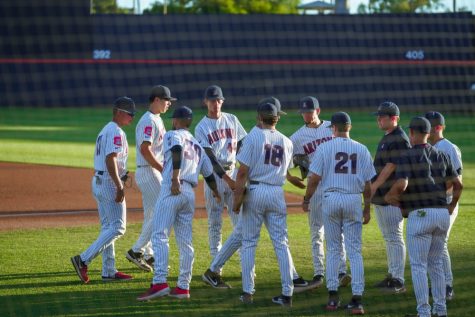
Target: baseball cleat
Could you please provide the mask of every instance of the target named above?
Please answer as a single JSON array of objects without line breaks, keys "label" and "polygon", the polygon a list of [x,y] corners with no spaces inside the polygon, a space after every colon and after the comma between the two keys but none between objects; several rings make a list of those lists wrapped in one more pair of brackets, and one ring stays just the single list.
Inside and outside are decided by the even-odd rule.
[{"label": "baseball cleat", "polygon": [[134,278],[130,275],[126,274],[122,272],[117,272],[113,275],[115,276],[102,276],[102,280],[105,282],[114,281],[125,281],[133,279]]},{"label": "baseball cleat", "polygon": [[71,261],[75,269],[78,276],[82,282],[87,283],[88,283],[90,279],[89,278],[87,274],[87,269],[88,271],[87,265],[84,264],[80,257],[80,255],[76,255],[78,256],[71,257]]},{"label": "baseball cleat", "polygon": [[346,306],[347,309],[349,314],[352,315],[364,315],[364,310],[363,306],[361,302],[361,296],[358,296],[354,295],[351,300]]},{"label": "baseball cleat", "polygon": [[168,296],[180,299],[188,299],[190,298],[190,294],[189,290],[183,289],[177,286],[168,294]]},{"label": "baseball cleat", "polygon": [[319,274],[320,275],[315,275],[310,283],[310,284],[316,288],[317,288],[323,285],[323,282],[324,276]]},{"label": "baseball cleat", "polygon": [[399,280],[395,278],[393,278],[389,281],[388,285],[384,288],[382,288],[382,291],[389,293],[398,294],[405,293],[406,291],[406,289],[403,283]]},{"label": "baseball cleat", "polygon": [[339,283],[339,287],[344,287],[348,286],[351,282],[352,278],[351,275],[345,273],[341,273],[338,275]]},{"label": "baseball cleat", "polygon": [[386,277],[381,281],[375,284],[374,286],[380,288],[386,288],[391,280],[392,280],[392,274],[388,273]]},{"label": "baseball cleat", "polygon": [[453,287],[452,287],[448,285],[446,287],[446,301],[450,301],[455,297],[455,293],[454,292]]},{"label": "baseball cleat", "polygon": [[213,288],[222,289],[230,289],[231,287],[230,285],[226,283],[218,273],[213,272],[209,269],[207,269],[207,270],[202,276],[203,281],[208,284],[212,286]]},{"label": "baseball cleat", "polygon": [[298,278],[293,280],[294,288],[294,289],[293,293],[295,294],[303,292],[308,290],[313,289],[317,287],[318,286],[313,283],[310,283],[302,278],[303,277],[298,277]]},{"label": "baseball cleat", "polygon": [[167,283],[163,283],[159,284],[151,284],[151,286],[146,292],[142,294],[138,297],[137,298],[138,301],[145,301],[160,297],[166,296],[170,293],[170,289]]},{"label": "baseball cleat", "polygon": [[251,294],[244,292],[240,295],[240,296],[239,300],[245,304],[252,304],[253,302],[253,296]]},{"label": "baseball cleat", "polygon": [[340,306],[340,301],[339,297],[338,292],[334,291],[330,291],[329,294],[329,299],[328,301],[325,309],[328,311],[337,311]]},{"label": "baseball cleat", "polygon": [[137,253],[130,249],[126,254],[126,258],[131,262],[135,264],[137,267],[146,272],[152,272],[153,270],[153,268],[146,263],[141,253]]},{"label": "baseball cleat", "polygon": [[290,296],[286,296],[282,294],[278,296],[272,298],[272,302],[280,305],[286,307],[291,307],[292,305],[292,297]]}]

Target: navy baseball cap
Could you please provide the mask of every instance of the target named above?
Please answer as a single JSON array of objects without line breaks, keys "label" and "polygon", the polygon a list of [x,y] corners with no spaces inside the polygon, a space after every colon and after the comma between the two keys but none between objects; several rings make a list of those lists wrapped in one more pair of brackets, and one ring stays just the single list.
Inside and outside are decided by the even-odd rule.
[{"label": "navy baseball cap", "polygon": [[224,96],[223,95],[222,90],[219,86],[215,85],[211,85],[213,86],[209,86],[205,91],[204,97],[205,99],[214,100],[218,99],[221,100],[225,100]]},{"label": "navy baseball cap", "polygon": [[114,102],[114,108],[118,109],[127,113],[132,116],[134,116],[136,112],[136,108],[135,103],[131,98],[125,96],[117,98]]},{"label": "navy baseball cap", "polygon": [[439,125],[445,126],[445,120],[444,116],[440,113],[435,111],[430,111],[432,112],[428,112],[425,114],[425,118],[428,119],[432,127]]},{"label": "navy baseball cap", "polygon": [[349,115],[345,112],[337,112],[333,114],[331,118],[331,124],[329,127],[329,128],[335,125],[350,125],[351,123],[351,119]]},{"label": "navy baseball cap", "polygon": [[386,102],[381,103],[378,108],[376,112],[372,113],[375,115],[382,116],[386,115],[391,116],[399,116],[400,114],[400,112],[398,107],[394,102],[388,101],[384,101]]},{"label": "navy baseball cap", "polygon": [[171,96],[171,93],[169,88],[165,86],[159,85],[155,86],[154,86],[151,91],[149,100],[153,101],[154,98],[157,97],[161,99],[172,101],[176,101],[177,99]]},{"label": "navy baseball cap", "polygon": [[299,101],[299,113],[303,113],[312,112],[317,109],[319,109],[319,104],[318,100],[314,97],[310,96],[308,96],[301,98]]},{"label": "navy baseball cap", "polygon": [[273,104],[277,109],[278,116],[279,115],[286,115],[287,113],[282,111],[280,101],[276,98],[272,96],[261,99],[259,102],[259,105],[263,105],[267,103]]},{"label": "navy baseball cap", "polygon": [[257,110],[257,111],[260,115],[267,116],[277,117],[278,115],[278,110],[276,106],[274,104],[270,103],[266,103],[262,104],[259,104]]},{"label": "navy baseball cap", "polygon": [[185,106],[181,106],[177,108],[176,108],[173,113],[171,117],[171,118],[190,119],[192,118],[192,111],[189,107]]},{"label": "navy baseball cap", "polygon": [[420,132],[420,133],[429,134],[431,129],[431,125],[429,121],[429,120],[424,117],[419,116],[417,117],[412,118],[408,127],[410,129]]}]

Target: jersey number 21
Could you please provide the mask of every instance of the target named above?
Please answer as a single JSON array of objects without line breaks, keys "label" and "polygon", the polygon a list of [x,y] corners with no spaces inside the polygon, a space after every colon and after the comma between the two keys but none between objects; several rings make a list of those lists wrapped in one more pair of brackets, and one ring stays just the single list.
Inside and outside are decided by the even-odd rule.
[{"label": "jersey number 21", "polygon": [[350,166],[351,174],[356,174],[357,170],[357,155],[358,154],[354,153],[350,155],[348,153],[342,152],[337,152],[335,155],[335,159],[337,162],[335,166],[335,173],[338,174],[348,174],[349,172],[349,168],[347,165],[348,161],[350,161]]}]

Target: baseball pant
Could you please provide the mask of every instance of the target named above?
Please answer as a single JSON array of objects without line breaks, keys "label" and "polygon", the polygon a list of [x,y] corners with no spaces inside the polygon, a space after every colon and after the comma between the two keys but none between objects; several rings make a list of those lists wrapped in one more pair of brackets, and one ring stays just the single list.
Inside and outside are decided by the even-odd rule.
[{"label": "baseball pant", "polygon": [[452,272],[450,255],[448,249],[448,241],[450,233],[456,218],[458,214],[459,205],[457,204],[453,212],[450,216],[450,223],[446,238],[445,240],[443,254],[443,263],[445,275],[446,285],[453,286],[453,276]]},{"label": "baseball pant", "polygon": [[[210,251],[211,256],[214,258],[222,246],[222,225],[223,221],[222,216],[225,206],[227,206],[228,214],[234,227],[238,221],[238,216],[233,211],[232,213],[233,195],[232,191],[226,183],[218,176],[214,174],[217,183],[217,187],[223,200],[218,204],[213,196],[212,191],[206,183],[204,185],[206,207],[208,219],[208,231]],[[232,175],[233,171],[227,171],[228,175]]]},{"label": "baseball pant", "polygon": [[428,208],[413,211],[409,214],[406,231],[409,257],[410,261],[413,285],[417,303],[417,311],[419,316],[424,317],[431,317],[431,311],[429,301],[429,289],[427,275],[429,273],[431,281],[431,286],[433,301],[433,313],[439,316],[447,315],[445,295],[445,279],[443,267],[443,250],[445,240],[450,223],[449,215],[447,209],[443,208]]},{"label": "baseball pant", "polygon": [[116,187],[110,178],[99,176],[94,176],[92,180],[92,189],[94,197],[97,203],[101,226],[101,230],[97,239],[80,256],[81,260],[87,265],[102,252],[102,276],[109,277],[114,276],[117,271],[115,265],[115,258],[114,241],[124,234],[126,230],[126,205],[125,200],[120,203],[115,202],[116,192]]},{"label": "baseball pant", "polygon": [[[314,272],[314,276],[319,275],[325,276],[324,257],[324,232],[322,202],[323,195],[317,189],[316,193],[312,196],[309,207],[308,220],[310,228]],[[338,272],[341,273],[346,274],[346,254],[342,237],[342,245]]]},{"label": "baseball pant", "polygon": [[188,182],[183,182],[181,186],[181,193],[178,195],[171,195],[170,186],[163,186],[161,190],[159,198],[156,204],[153,221],[152,245],[154,253],[161,255],[155,258],[153,284],[166,283],[168,274],[169,248],[169,238],[172,226],[175,232],[176,243],[179,249],[179,266],[180,266],[177,286],[188,291],[192,276],[192,268],[194,260],[194,250],[192,244],[192,223],[194,212],[195,195],[192,187]]},{"label": "baseball pant", "polygon": [[375,205],[375,211],[378,224],[386,244],[387,261],[388,265],[388,271],[392,276],[392,277],[397,279],[404,283],[404,276],[406,256],[406,248],[403,236],[403,229],[404,223],[400,208],[389,205],[387,206]]},{"label": "baseball pant", "polygon": [[151,246],[151,240],[153,221],[153,215],[160,191],[162,179],[160,172],[150,166],[145,166],[141,167],[138,167],[135,176],[135,180],[142,194],[142,199],[144,214],[144,219],[141,232],[136,242],[132,248],[133,251],[144,255],[146,259],[153,257],[153,250]]},{"label": "baseball pant", "polygon": [[250,185],[247,191],[246,199],[243,204],[242,219],[242,245],[241,254],[243,291],[250,294],[255,292],[254,274],[255,254],[258,241],[260,236],[261,227],[263,223],[265,224],[272,242],[279,266],[281,276],[282,294],[288,296],[292,296],[293,292],[293,279],[292,272],[294,267],[288,243],[288,236],[286,218],[286,207],[283,190],[281,186],[274,186],[261,183],[256,185]]},{"label": "baseball pant", "polygon": [[364,271],[362,253],[362,218],[363,212],[362,207],[361,194],[344,194],[336,192],[324,193],[323,200],[323,218],[325,230],[325,235],[327,251],[326,264],[326,275],[327,287],[329,291],[337,291],[339,286],[338,272],[338,268],[341,258],[342,236],[344,237],[347,257],[349,259],[352,278],[351,286],[353,295],[362,295],[364,291]]}]

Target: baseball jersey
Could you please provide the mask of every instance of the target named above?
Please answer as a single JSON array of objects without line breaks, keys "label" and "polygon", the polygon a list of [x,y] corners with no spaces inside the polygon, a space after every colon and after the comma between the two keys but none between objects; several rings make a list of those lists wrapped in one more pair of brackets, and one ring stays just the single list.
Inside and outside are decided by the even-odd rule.
[{"label": "baseball jersey", "polygon": [[213,119],[206,116],[200,120],[195,129],[195,136],[203,148],[208,147],[213,149],[219,163],[223,166],[228,166],[234,164],[236,156],[237,143],[246,136],[246,132],[236,116],[232,114],[222,112],[220,117],[217,119]]},{"label": "baseball jersey", "polygon": [[429,144],[419,144],[408,150],[400,159],[398,163],[395,175],[396,179],[404,178],[408,180],[408,185],[406,190],[402,195],[401,204],[401,208],[409,211],[421,208],[446,208],[447,204],[446,181],[458,176],[447,155]]},{"label": "baseball jersey", "polygon": [[[372,181],[375,181],[377,177],[388,163],[397,164],[397,162],[404,151],[410,148],[410,141],[406,134],[398,125],[394,130],[384,136],[378,144],[377,151],[374,160],[374,165],[377,174]],[[383,198],[395,182],[395,173],[393,172],[381,186],[376,191],[371,202],[375,204],[384,206],[389,204]]]},{"label": "baseball jersey", "polygon": [[321,186],[323,192],[338,192],[348,194],[355,194],[364,192],[365,182],[370,181],[376,174],[369,151],[365,146],[358,142],[347,138],[338,137],[329,142],[320,146],[313,159],[309,168],[309,171],[322,177],[319,187]]},{"label": "baseball jersey", "polygon": [[117,153],[117,161],[118,173],[120,177],[125,175],[127,168],[128,148],[128,144],[125,132],[118,126],[116,122],[111,121],[102,129],[97,138],[94,157],[94,170],[104,172],[104,175],[109,175],[106,164],[106,156],[112,153]]},{"label": "baseball jersey", "polygon": [[463,167],[462,162],[461,152],[457,145],[454,144],[445,138],[440,140],[435,144],[433,146],[437,149],[445,153],[449,156],[450,159],[454,169],[457,171],[458,175],[461,175]]},{"label": "baseball jersey", "polygon": [[197,185],[199,173],[206,177],[212,174],[213,170],[211,162],[198,142],[188,130],[183,129],[168,131],[164,137],[165,141],[164,146],[164,158],[163,181],[162,186],[169,187],[171,183],[173,172],[172,154],[171,149],[173,146],[178,145],[182,147],[182,156],[180,170],[180,179],[189,183],[194,187]]},{"label": "baseball jersey", "polygon": [[293,144],[293,155],[304,154],[308,156],[310,161],[311,161],[318,147],[322,144],[333,139],[332,130],[328,128],[332,123],[328,121],[322,121],[321,125],[316,128],[307,127],[306,125],[303,126],[293,134],[291,135],[290,139]]},{"label": "baseball jersey", "polygon": [[282,186],[285,182],[287,171],[290,165],[293,149],[292,141],[277,130],[263,129],[254,127],[243,141],[239,152],[236,157],[239,162],[249,167],[249,180],[271,185]]},{"label": "baseball jersey", "polygon": [[163,122],[159,114],[154,114],[148,110],[140,119],[136,126],[136,162],[137,166],[144,166],[149,164],[146,160],[141,153],[140,148],[141,144],[146,141],[151,143],[151,151],[152,153],[159,163],[163,164],[163,137],[166,132]]}]

